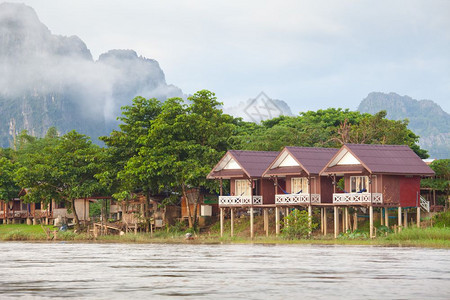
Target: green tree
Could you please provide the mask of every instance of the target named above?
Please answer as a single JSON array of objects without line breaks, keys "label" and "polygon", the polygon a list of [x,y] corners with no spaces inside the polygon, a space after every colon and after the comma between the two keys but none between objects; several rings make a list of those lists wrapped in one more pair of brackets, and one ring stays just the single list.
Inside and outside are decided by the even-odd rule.
[{"label": "green tree", "polygon": [[0,200],[10,201],[19,196],[20,188],[15,179],[15,173],[17,169],[19,163],[16,163],[6,157],[0,157]]},{"label": "green tree", "polygon": [[308,215],[308,212],[304,210],[301,211],[297,209],[294,209],[286,216],[284,221],[287,225],[282,229],[282,235],[288,239],[305,238],[309,236],[311,231],[315,229],[319,224],[312,222],[312,217]]},{"label": "green tree", "polygon": [[21,167],[17,170],[16,175],[17,180],[21,187],[27,187],[27,194],[24,196],[26,201],[33,202],[41,202],[48,203],[53,200],[59,203],[63,202],[67,203],[74,215],[76,229],[80,230],[79,218],[75,209],[75,199],[89,197],[101,190],[101,186],[94,176],[99,171],[98,154],[99,150],[98,146],[92,144],[89,138],[74,131],[72,131],[60,137],[49,137],[38,139],[24,148],[20,156],[21,162]]},{"label": "green tree", "polygon": [[[200,188],[217,189],[216,183],[206,180],[206,176],[229,147],[229,140],[234,128],[234,118],[225,114],[219,108],[220,103],[212,92],[203,89],[188,98],[189,105],[185,104],[183,100],[179,98],[168,99],[162,106],[162,111],[155,119],[136,160],[133,166],[139,176],[157,181],[159,189],[168,189],[182,194],[188,202],[188,189],[200,190]],[[188,204],[189,226],[195,229],[197,225],[197,208],[200,198],[197,196],[193,199],[195,211],[191,212]]]},{"label": "green tree", "polygon": [[152,122],[161,113],[161,102],[154,98],[148,99],[141,97],[137,97],[133,99],[132,105],[122,107],[122,116],[118,118],[122,123],[119,125],[120,131],[114,131],[108,136],[100,138],[108,147],[103,154],[102,165],[102,171],[96,176],[100,181],[113,195],[116,199],[125,200],[130,198],[132,192],[140,191],[145,194],[146,198],[143,217],[146,221],[148,231],[150,224],[150,216],[149,212],[150,204],[150,197],[151,193],[159,190],[153,176],[147,176],[140,163],[139,150],[142,146],[142,141],[147,135],[152,126]]}]

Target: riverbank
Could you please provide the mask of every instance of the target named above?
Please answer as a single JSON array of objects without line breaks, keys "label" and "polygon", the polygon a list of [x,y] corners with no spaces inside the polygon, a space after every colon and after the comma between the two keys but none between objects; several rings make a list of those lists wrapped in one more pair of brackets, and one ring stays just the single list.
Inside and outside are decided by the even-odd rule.
[{"label": "riverbank", "polygon": [[[363,237],[353,237],[350,235],[343,235],[337,239],[330,235],[324,236],[318,235],[308,239],[296,239],[292,240],[286,239],[272,235],[266,236],[256,236],[253,240],[248,237],[240,236],[231,237],[229,236],[221,237],[213,233],[202,234],[193,236],[193,238],[187,240],[183,232],[172,232],[160,231],[153,234],[153,235],[145,233],[118,235],[110,235],[100,236],[96,238],[85,233],[77,234],[71,231],[57,232],[55,240],[53,226],[47,226],[43,227],[39,225],[29,225],[19,224],[17,225],[0,225],[0,241],[44,241],[48,242],[59,241],[86,242],[115,243],[140,243],[195,244],[291,244],[338,245],[356,245],[379,246],[419,247],[442,248],[450,249],[450,227],[438,228],[434,227],[426,228],[409,228],[405,229],[399,233],[391,233],[386,236],[378,237],[374,239],[370,239]],[[46,231],[52,233],[48,236]]]}]

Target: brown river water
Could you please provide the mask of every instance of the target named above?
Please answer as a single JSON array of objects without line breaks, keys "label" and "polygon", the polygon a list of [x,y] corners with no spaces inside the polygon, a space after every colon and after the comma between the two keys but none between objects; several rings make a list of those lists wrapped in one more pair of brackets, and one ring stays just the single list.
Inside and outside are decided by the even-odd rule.
[{"label": "brown river water", "polygon": [[450,250],[440,249],[406,248],[359,246],[277,245],[205,245],[133,244],[33,243],[2,242],[0,246],[0,299],[22,298],[27,299],[55,298],[92,299],[150,299],[172,298],[195,299],[408,299],[450,299]]}]

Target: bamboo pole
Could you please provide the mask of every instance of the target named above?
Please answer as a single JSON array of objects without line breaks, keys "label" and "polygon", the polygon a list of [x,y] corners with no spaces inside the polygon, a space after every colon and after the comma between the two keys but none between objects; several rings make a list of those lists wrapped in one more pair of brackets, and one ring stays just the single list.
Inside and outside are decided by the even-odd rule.
[{"label": "bamboo pole", "polygon": [[338,207],[336,206],[334,206],[334,235],[335,239],[336,239],[339,232],[339,216]]},{"label": "bamboo pole", "polygon": [[276,235],[277,237],[280,233],[280,217],[279,219],[280,215],[279,208],[277,207],[275,207],[275,215],[276,231]]},{"label": "bamboo pole", "polygon": [[234,235],[234,208],[232,208],[230,209],[231,219],[231,225],[230,234],[232,238]]},{"label": "bamboo pole", "polygon": [[221,207],[220,210],[220,233],[221,237],[223,237],[224,225],[224,216],[223,209],[225,209]]},{"label": "bamboo pole", "polygon": [[408,219],[407,221],[408,213],[406,208],[404,211],[404,228],[407,228],[408,224],[407,223]]},{"label": "bamboo pole", "polygon": [[389,214],[388,209],[386,206],[384,209],[385,225],[385,226],[389,228]]},{"label": "bamboo pole", "polygon": [[253,207],[250,207],[250,236],[252,240],[254,237],[254,218]]},{"label": "bamboo pole", "polygon": [[264,224],[267,238],[269,235],[269,224],[268,209],[266,208],[264,208]]},{"label": "bamboo pole", "polygon": [[420,216],[421,212],[420,211],[420,207],[417,207],[417,228],[420,228],[420,221],[421,223]]}]

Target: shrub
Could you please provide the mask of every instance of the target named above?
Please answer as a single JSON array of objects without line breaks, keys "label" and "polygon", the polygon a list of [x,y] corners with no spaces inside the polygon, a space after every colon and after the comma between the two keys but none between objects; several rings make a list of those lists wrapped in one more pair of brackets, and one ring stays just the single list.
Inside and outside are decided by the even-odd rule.
[{"label": "shrub", "polygon": [[446,211],[448,212],[443,212],[438,214],[433,217],[433,221],[434,227],[450,227],[450,211]]},{"label": "shrub", "polygon": [[[318,224],[312,222],[312,218],[309,216],[307,211],[301,211],[297,209],[292,210],[286,218],[285,216],[285,221],[289,224],[282,229],[283,238],[284,237],[288,239],[304,238],[309,236],[310,232],[316,228]],[[311,228],[310,226],[311,223]]]}]

